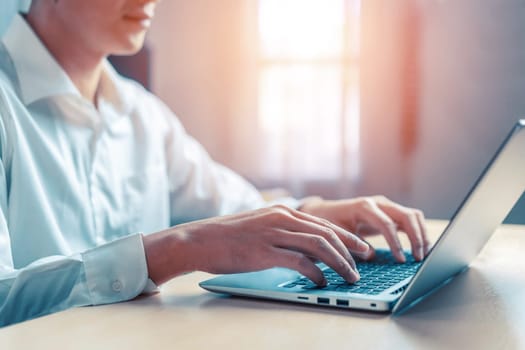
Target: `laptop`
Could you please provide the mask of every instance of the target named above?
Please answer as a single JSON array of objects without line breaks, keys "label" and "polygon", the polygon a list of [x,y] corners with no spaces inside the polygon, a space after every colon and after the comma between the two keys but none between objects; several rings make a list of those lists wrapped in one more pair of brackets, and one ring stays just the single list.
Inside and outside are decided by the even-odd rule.
[{"label": "laptop", "polygon": [[493,233],[506,217],[525,189],[525,119],[517,122],[471,189],[434,246],[422,262],[417,262],[406,252],[407,263],[396,263],[388,250],[378,250],[376,258],[370,262],[356,262],[361,278],[357,284],[348,284],[335,272],[323,264],[319,264],[328,282],[327,287],[318,287],[305,277],[292,270],[281,268],[276,268],[255,272],[219,276],[199,283],[201,287],[209,291],[233,295],[319,305],[349,309],[356,309],[400,314],[442,286],[467,269],[470,263],[477,255]]}]

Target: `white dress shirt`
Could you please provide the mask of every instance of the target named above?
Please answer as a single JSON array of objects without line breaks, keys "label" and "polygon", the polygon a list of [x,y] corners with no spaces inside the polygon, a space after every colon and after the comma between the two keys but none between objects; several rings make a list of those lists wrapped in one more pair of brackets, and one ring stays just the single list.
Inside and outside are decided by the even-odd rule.
[{"label": "white dress shirt", "polygon": [[[144,291],[148,284],[147,268],[141,233],[155,232],[183,222],[256,208],[267,205],[254,187],[233,172],[211,160],[201,145],[188,135],[172,112],[158,99],[136,83],[120,76],[106,62],[97,96],[97,108],[82,97],[72,82],[21,16],[16,16],[0,44],[0,326],[75,306],[110,303],[131,299]],[[289,199],[288,205],[298,205]]]}]

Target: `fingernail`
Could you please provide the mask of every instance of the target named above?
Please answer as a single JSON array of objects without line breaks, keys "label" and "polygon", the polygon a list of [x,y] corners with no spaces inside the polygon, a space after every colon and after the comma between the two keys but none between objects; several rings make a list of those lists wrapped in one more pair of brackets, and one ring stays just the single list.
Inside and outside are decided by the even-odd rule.
[{"label": "fingernail", "polygon": [[354,274],[356,278],[356,281],[360,280],[360,276],[361,278],[360,274],[357,269],[355,271],[354,269]]},{"label": "fingernail", "polygon": [[356,282],[360,279],[360,275],[357,269],[351,269],[347,275],[347,280],[350,282]]},{"label": "fingernail", "polygon": [[365,255],[365,259],[368,260],[372,258],[373,258],[374,254],[374,250],[370,248],[368,252]]},{"label": "fingernail", "polygon": [[403,250],[401,248],[398,252],[398,255],[400,259],[399,259],[402,263],[406,262],[406,258]]},{"label": "fingernail", "polygon": [[358,241],[358,246],[359,250],[363,252],[367,252],[370,248],[370,246],[366,243],[362,241]]}]

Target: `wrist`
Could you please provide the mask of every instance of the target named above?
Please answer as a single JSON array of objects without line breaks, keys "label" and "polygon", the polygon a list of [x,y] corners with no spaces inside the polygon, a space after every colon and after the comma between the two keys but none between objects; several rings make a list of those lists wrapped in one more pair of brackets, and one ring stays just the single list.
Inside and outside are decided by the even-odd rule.
[{"label": "wrist", "polygon": [[181,227],[175,227],[156,233],[143,236],[143,240],[149,276],[157,285],[164,283],[174,277],[185,273],[195,271],[194,260],[192,258],[191,241],[185,230]]},{"label": "wrist", "polygon": [[320,214],[316,212],[318,212],[321,205],[324,201],[321,197],[317,196],[312,196],[301,199],[301,203],[302,203],[298,208],[299,211],[312,215],[318,216]]}]

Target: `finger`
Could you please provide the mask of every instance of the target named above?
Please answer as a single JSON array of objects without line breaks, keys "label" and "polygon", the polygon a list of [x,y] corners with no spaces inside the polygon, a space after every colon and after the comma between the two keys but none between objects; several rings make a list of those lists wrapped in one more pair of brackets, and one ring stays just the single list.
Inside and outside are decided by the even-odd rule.
[{"label": "finger", "polygon": [[[352,268],[354,277],[359,278],[355,262],[348,249],[342,241],[340,237],[336,232],[337,230],[342,237],[351,242],[351,248],[357,247],[361,251],[368,250],[368,245],[360,240],[358,237],[331,223],[311,215],[305,214],[283,206],[276,206],[271,209],[273,209],[272,220],[275,220],[277,226],[289,231],[303,233],[311,234],[322,237],[337,250],[338,253],[345,258]],[[270,237],[275,237],[272,232]],[[280,233],[287,233],[284,230]],[[274,245],[279,243],[274,241]],[[318,255],[313,257],[320,258]]]},{"label": "finger", "polygon": [[377,206],[375,202],[370,200],[362,208],[360,214],[362,217],[369,225],[374,226],[383,234],[396,260],[400,262],[406,262],[403,250],[397,234],[397,227],[394,221],[384,212]]},{"label": "finger", "polygon": [[322,272],[317,265],[316,265],[306,256],[302,253],[285,249],[275,247],[272,249],[273,255],[272,260],[275,266],[283,267],[295,270],[310,279],[311,281],[320,286],[326,286],[327,282]]},{"label": "finger", "polygon": [[422,213],[418,210],[405,207],[400,205],[385,198],[381,198],[383,199],[378,201],[378,206],[398,224],[399,228],[406,233],[411,244],[412,254],[416,260],[420,261],[425,257],[424,246],[424,240],[418,216],[418,213]]},{"label": "finger", "polygon": [[[402,216],[399,221],[401,230],[405,232],[407,235],[411,244],[412,254],[416,261],[421,261],[424,257],[424,253],[423,240],[421,235],[421,231],[419,223],[415,213],[406,213],[405,216]],[[397,221],[395,217],[393,221]]]},{"label": "finger", "polygon": [[353,270],[358,271],[354,260],[347,247],[333,229],[329,227],[320,225],[316,223],[304,220],[298,219],[298,233],[306,233],[321,236],[325,238],[337,251],[340,255],[344,257],[351,266]]},{"label": "finger", "polygon": [[294,210],[290,213],[297,218],[309,223],[313,223],[320,226],[327,228],[336,233],[336,234],[340,239],[343,243],[350,251],[358,253],[364,253],[369,249],[369,245],[365,242],[358,236],[335,224],[327,220],[305,213],[298,211]]},{"label": "finger", "polygon": [[420,227],[420,230],[423,242],[424,252],[424,256],[426,256],[429,252],[432,245],[427,232],[426,223],[425,217],[422,211],[417,210],[416,212],[418,223]]},{"label": "finger", "polygon": [[416,260],[422,260],[427,254],[430,248],[430,241],[427,234],[425,224],[425,217],[421,210],[409,208],[403,206],[383,196],[380,196],[375,198],[380,208],[394,220],[407,235],[412,247],[412,254]]},{"label": "finger", "polygon": [[419,261],[423,259],[424,255],[423,239],[422,238],[420,226],[414,210],[407,209],[397,205],[381,207],[384,212],[388,214],[398,225],[399,228],[406,233],[411,244],[412,252],[415,259]]},{"label": "finger", "polygon": [[366,242],[365,238],[362,237],[366,236],[374,236],[382,233],[376,229],[378,228],[376,228],[371,226],[364,222],[360,222],[356,224],[356,228],[355,229],[356,233],[362,240]]},{"label": "finger", "polygon": [[364,240],[369,246],[369,250],[365,253],[354,253],[354,256],[363,261],[370,261],[374,259],[376,255],[376,253],[375,249],[372,245],[371,243],[366,240]]},{"label": "finger", "polygon": [[346,280],[350,283],[356,282],[360,277],[357,271],[351,265],[344,256],[339,253],[335,247],[331,245],[327,239],[322,236],[305,233],[291,232],[281,231],[283,234],[274,235],[272,244],[278,248],[296,251],[308,256],[313,257],[318,259],[330,267]]}]

